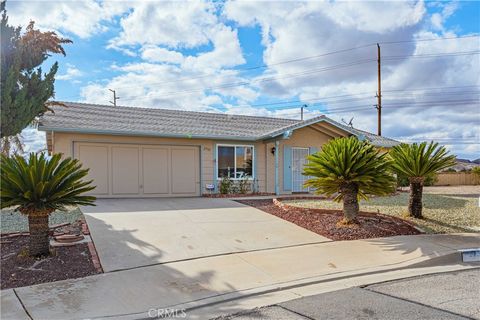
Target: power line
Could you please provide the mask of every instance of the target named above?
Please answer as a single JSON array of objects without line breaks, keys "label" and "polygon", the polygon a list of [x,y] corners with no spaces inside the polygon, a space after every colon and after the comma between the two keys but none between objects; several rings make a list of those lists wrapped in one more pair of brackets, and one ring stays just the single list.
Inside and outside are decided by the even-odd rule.
[{"label": "power line", "polygon": [[450,89],[465,88],[480,87],[480,85],[476,84],[478,85],[471,85],[457,86],[453,86],[435,87],[418,88],[414,89],[398,89],[382,90],[385,92],[405,91],[413,91],[432,90],[437,90]]},{"label": "power line", "polygon": [[[374,59],[362,59],[364,60],[359,60],[345,64],[341,64],[323,68],[304,71],[297,73],[286,74],[286,75],[279,77],[271,77],[256,79],[246,82],[226,83],[221,85],[210,87],[200,87],[192,89],[173,92],[168,92],[159,96],[152,96],[156,98],[160,98],[167,97],[173,95],[186,94],[205,91],[217,89],[231,88],[241,86],[248,85],[254,83],[258,83],[269,82],[277,80],[294,78],[298,77],[322,72],[335,70],[354,66],[371,62],[376,60]],[[140,96],[131,96],[123,100],[131,100]],[[146,98],[148,97],[142,96]]]},{"label": "power line", "polygon": [[[308,60],[340,53],[347,52],[376,45],[374,43],[345,49],[343,49],[334,51],[316,55],[287,60],[271,63],[267,65],[266,64],[249,67],[240,68],[232,69],[228,69],[231,71],[248,71],[266,68],[273,66],[286,64],[296,62]],[[216,76],[215,72],[210,74],[202,75],[194,77],[189,77],[166,81],[160,82],[154,82],[150,84],[158,85],[167,84],[185,81],[195,80],[209,77]],[[129,88],[132,86],[116,86],[116,88]],[[220,75],[223,76],[232,76],[230,75]]]},{"label": "power line", "polygon": [[[327,71],[334,70],[338,68],[344,68],[373,61],[376,59],[364,59],[344,64],[336,65],[319,69],[310,70],[286,75],[281,77],[273,77],[233,83],[226,83],[215,87],[207,88],[199,88],[196,90],[187,90],[181,91],[178,93],[187,92],[195,92],[205,90],[210,90],[220,88],[242,86],[257,82],[265,82],[291,78]],[[434,53],[428,54],[414,54],[408,55],[386,56],[382,57],[382,59],[389,61],[397,60],[409,57],[416,58],[450,57],[455,56],[472,55],[479,54],[480,51],[466,51],[464,52]],[[274,65],[309,59],[316,57],[324,56],[346,51],[349,51],[364,47],[373,46],[371,45],[366,45],[364,46],[351,48],[327,53],[320,55],[284,61]],[[186,78],[156,83],[150,83],[150,85],[155,84],[169,84],[199,78],[208,77],[206,76],[200,76],[202,77],[190,78]],[[116,88],[131,88],[135,86],[116,86]],[[259,68],[260,66],[248,68],[248,69]],[[173,92],[170,94],[177,94],[177,92]],[[214,74],[210,74],[209,76],[214,76]],[[137,86],[138,87],[145,87],[143,86]]]},{"label": "power line", "polygon": [[476,102],[480,102],[478,99],[466,99],[462,100],[449,100],[429,101],[422,101],[408,102],[410,101],[402,102],[397,102],[389,103],[388,105],[392,106],[397,105],[413,103],[414,104],[431,104],[442,103],[440,104],[447,103],[465,103]]},{"label": "power line", "polygon": [[[358,98],[355,98],[356,95],[344,95],[334,96],[322,98],[295,100],[280,101],[276,102],[269,103],[253,104],[249,104],[235,105],[235,107],[275,107],[275,109],[287,108],[292,107],[297,107],[303,103],[310,103],[314,106],[325,105],[340,104],[348,102],[355,102],[357,101],[375,99],[375,96],[367,92],[362,94],[360,92]],[[425,93],[421,94],[427,96],[450,95],[476,95],[480,94],[480,91],[476,92],[455,92]],[[395,103],[399,98],[394,96],[388,95],[383,95],[383,100],[388,101],[393,99]],[[345,97],[349,97],[352,96],[351,99],[331,100],[329,99],[336,98]],[[402,95],[401,98],[414,98],[418,96],[406,95]],[[369,95],[365,97],[360,97],[360,95]],[[404,103],[412,103],[411,101],[407,101]]]},{"label": "power line", "polygon": [[414,94],[416,93],[404,94],[398,93],[391,95],[384,95],[385,100],[386,99],[399,99],[397,98],[398,96],[405,97],[409,97],[416,98],[422,96],[429,96],[450,95],[476,95],[480,94],[480,91],[457,91],[455,92],[435,92],[431,93],[425,92]]},{"label": "power line", "polygon": [[[329,100],[344,97],[352,97],[370,95],[369,93],[365,92],[366,93],[347,94],[345,95],[329,96],[323,98],[313,99],[279,101],[270,103],[250,104],[237,105],[234,107],[272,107],[277,110],[299,107],[299,103],[321,101],[311,105],[314,106],[322,106],[341,103],[372,99],[374,98],[373,96],[353,98],[351,99],[329,101]],[[396,105],[402,104],[402,108],[405,108],[404,103],[415,108],[417,103],[425,104],[437,104],[459,102],[457,100],[424,101],[395,101],[397,100],[391,102]],[[435,90],[444,88],[448,89],[453,88],[476,87],[474,86],[458,86],[454,87],[447,87],[425,88],[421,88],[410,90],[401,89],[395,90],[387,90],[391,92],[406,91],[430,90],[434,89]],[[438,94],[464,94],[464,92],[446,92],[444,91]],[[477,101],[475,100],[466,100],[470,104]],[[387,96],[386,99],[389,100],[395,99]],[[402,98],[406,98],[408,96],[403,95]],[[296,103],[292,105],[288,105],[288,103]],[[353,108],[351,107],[341,107],[344,108]],[[461,104],[466,106],[466,103]],[[395,105],[390,108],[396,107]],[[479,94],[477,92],[473,94]],[[465,100],[461,101],[465,103]],[[387,105],[391,105],[388,102]]]},{"label": "power line", "polygon": [[[259,69],[263,68],[267,68],[271,66],[279,65],[312,59],[330,55],[346,52],[364,48],[374,46],[377,44],[375,43],[372,43],[363,45],[329,52],[323,53],[318,55],[310,56],[287,60],[276,62],[271,63],[267,65],[266,64],[249,67],[230,69],[236,71],[246,71]],[[479,37],[480,35],[468,35],[466,36],[449,37],[437,38],[416,39],[408,40],[392,41],[388,41],[378,42],[380,44],[393,44],[413,42],[432,41],[459,39]],[[159,82],[149,84],[157,84],[157,85],[174,83],[184,81],[199,79],[213,76],[216,74],[212,73],[210,74],[202,75],[195,77],[182,78],[174,80]],[[129,88],[132,86],[116,86],[116,88]],[[75,96],[76,98],[81,96]],[[67,99],[72,97],[66,97]]]},{"label": "power line", "polygon": [[422,54],[401,55],[395,56],[387,56],[381,57],[388,61],[393,60],[397,60],[402,59],[407,57],[416,58],[422,58],[443,57],[461,56],[470,55],[475,55],[480,53],[480,51],[475,51],[456,52],[444,53],[438,54],[440,53]]},{"label": "power line", "polygon": [[[283,75],[278,77],[270,77],[255,79],[249,81],[226,83],[217,86],[207,87],[199,87],[192,89],[164,93],[160,95],[154,95],[149,97],[144,95],[140,97],[144,98],[162,98],[174,95],[183,95],[217,89],[233,88],[234,87],[250,85],[254,83],[259,83],[268,82],[285,79],[289,79],[322,72],[346,68],[374,61],[376,59],[363,59],[347,63],[316,69]],[[428,58],[429,57],[436,57],[445,55],[443,54],[433,54],[431,55],[416,55],[394,56],[390,56],[396,59],[403,57],[409,57],[420,56]],[[451,56],[454,54],[480,54],[479,50],[474,52],[459,52],[446,54],[446,56]],[[139,96],[131,96],[123,100],[130,100],[138,98]]]},{"label": "power line", "polygon": [[468,35],[464,36],[451,37],[435,38],[430,38],[407,40],[394,41],[390,41],[378,42],[381,44],[393,44],[406,43],[415,42],[434,41],[447,40],[460,39],[478,37],[480,37],[480,35]]},{"label": "power line", "polygon": [[[302,61],[309,60],[330,55],[347,52],[369,47],[372,47],[376,45],[376,43],[367,44],[358,46],[324,53],[316,55],[275,62],[269,64],[257,65],[258,66],[230,69],[237,71],[247,71],[254,70],[271,67],[272,66],[280,65]],[[395,41],[377,42],[380,44],[384,44],[405,43],[409,42],[430,41],[448,40],[457,39],[469,38],[474,37],[479,37],[479,35],[471,35],[467,36],[435,38],[408,40]],[[153,84],[166,84],[184,81],[199,79],[212,76],[216,74],[211,74],[203,75],[196,77],[183,78],[175,80],[156,83]]]}]

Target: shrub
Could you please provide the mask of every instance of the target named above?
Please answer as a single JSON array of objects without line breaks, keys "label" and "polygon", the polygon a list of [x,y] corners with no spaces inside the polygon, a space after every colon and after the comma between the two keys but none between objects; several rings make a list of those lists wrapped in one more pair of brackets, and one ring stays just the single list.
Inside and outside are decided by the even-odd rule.
[{"label": "shrub", "polygon": [[321,151],[308,156],[308,163],[305,167],[303,174],[311,177],[304,185],[308,187],[313,187],[318,194],[335,195],[334,201],[343,201],[343,212],[344,218],[343,222],[348,223],[354,222],[359,211],[358,198],[366,199],[372,195],[386,195],[394,191],[395,181],[390,169],[390,162],[387,156],[366,141],[360,141],[355,137],[333,139],[323,146]]},{"label": "shrub", "polygon": [[221,194],[228,194],[232,193],[233,185],[233,181],[231,178],[227,177],[222,177],[222,178],[219,184],[219,190]]},{"label": "shrub", "polygon": [[66,206],[85,205],[94,205],[95,197],[82,195],[96,188],[90,185],[92,181],[83,181],[89,170],[82,168],[78,160],[69,158],[61,160],[61,155],[57,154],[48,159],[43,154],[39,155],[31,153],[27,160],[20,156],[8,157],[2,154],[1,161],[1,208],[13,207],[28,217],[30,236],[29,253],[33,256],[49,255],[49,215],[56,210],[64,210]]}]

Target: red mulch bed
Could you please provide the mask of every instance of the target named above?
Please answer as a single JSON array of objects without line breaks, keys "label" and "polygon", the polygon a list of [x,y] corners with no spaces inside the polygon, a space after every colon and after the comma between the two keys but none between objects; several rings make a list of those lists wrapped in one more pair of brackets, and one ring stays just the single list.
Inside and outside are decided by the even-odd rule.
[{"label": "red mulch bed", "polygon": [[283,209],[275,205],[271,199],[266,200],[237,200],[238,202],[255,207],[270,214],[274,215],[318,234],[334,240],[352,240],[403,235],[411,235],[420,234],[421,232],[402,219],[381,214],[365,212],[360,212],[358,219],[358,224],[353,226],[338,226],[337,224],[343,217],[341,210],[313,209],[293,208]]},{"label": "red mulch bed", "polygon": [[258,193],[254,193],[238,194],[223,194],[217,193],[213,194],[205,194],[201,195],[204,197],[211,198],[234,198],[247,197],[266,196],[274,195],[274,193],[269,193],[262,192]]},{"label": "red mulch bed", "polygon": [[9,238],[2,238],[1,243],[1,289],[5,289],[32,285],[42,283],[68,279],[84,277],[98,273],[95,268],[92,259],[87,243],[83,243],[70,246],[58,247],[51,248],[52,252],[51,256],[41,259],[32,258],[28,256],[28,249],[29,235],[22,235]]}]

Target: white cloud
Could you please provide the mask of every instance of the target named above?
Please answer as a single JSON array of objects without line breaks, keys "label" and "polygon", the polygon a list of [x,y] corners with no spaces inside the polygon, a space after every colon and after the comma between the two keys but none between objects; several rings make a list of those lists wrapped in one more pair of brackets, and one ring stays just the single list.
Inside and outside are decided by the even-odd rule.
[{"label": "white cloud", "polygon": [[116,1],[110,1],[100,2],[92,0],[72,1],[7,1],[6,7],[9,17],[10,24],[17,25],[26,26],[31,20],[35,21],[37,27],[43,30],[55,30],[61,34],[66,33],[73,34],[81,38],[88,38],[94,34],[106,31],[107,27],[106,23],[111,21],[113,17],[122,13],[129,8],[128,2]]},{"label": "white cloud", "polygon": [[423,1],[392,1],[388,2],[374,1],[357,2],[355,1],[337,1],[339,2],[318,3],[318,9],[321,10],[338,25],[344,28],[353,28],[357,31],[378,33],[382,34],[387,32],[391,32],[400,28],[409,27],[415,25],[420,22],[425,13],[425,9]]},{"label": "white cloud", "polygon": [[160,47],[152,45],[147,45],[142,48],[142,56],[141,54],[142,59],[146,60],[150,62],[165,62],[170,63],[181,64],[184,60],[183,54],[177,51],[170,50]]},{"label": "white cloud", "polygon": [[[277,5],[261,2],[227,2],[224,14],[241,25],[251,26],[257,24],[261,26],[265,47],[264,60],[269,67],[264,74],[277,77],[276,81],[258,82],[261,94],[282,99],[295,96],[305,99],[320,99],[324,97],[362,93],[371,93],[347,99],[324,99],[325,114],[337,120],[354,116],[354,125],[376,133],[376,111],[373,106],[376,102],[375,94],[377,90],[376,61],[322,72],[322,68],[368,59],[376,59],[376,46],[285,64],[277,63],[301,57],[317,56],[325,53],[372,43],[405,40],[413,41],[398,44],[382,45],[382,56],[406,56],[396,60],[384,59],[382,73],[384,91],[383,133],[390,136],[408,138],[448,137],[452,139],[463,135],[478,137],[480,130],[480,112],[478,104],[478,87],[471,89],[448,90],[405,92],[388,92],[389,89],[403,89],[407,90],[434,87],[474,85],[480,86],[478,75],[480,70],[479,61],[475,56],[460,56],[425,58],[408,57],[412,55],[479,50],[478,38],[471,38],[442,41],[415,42],[415,39],[450,37],[457,36],[450,30],[445,30],[444,23],[457,9],[457,4],[441,4],[441,11],[434,31],[441,29],[441,34],[426,31],[424,20],[433,20],[426,13],[423,2],[283,2]],[[444,101],[456,99],[470,102],[448,103]],[[454,152],[461,152],[464,148],[457,145]],[[439,103],[424,103],[437,100]],[[469,128],[465,129],[468,118]],[[258,79],[266,77],[262,74]]]},{"label": "white cloud", "polygon": [[228,67],[233,67],[244,63],[245,61],[243,57],[238,36],[236,31],[222,24],[218,24],[210,30],[212,45],[213,43],[213,50],[208,52],[202,53],[196,56],[190,56],[185,59],[184,64],[185,68],[197,69],[207,73],[212,70]]},{"label": "white cloud", "polygon": [[122,29],[118,37],[112,40],[111,44],[118,46],[134,45],[138,44],[143,45],[147,44],[160,45],[165,45],[172,48],[177,48],[181,47],[192,48],[209,43],[208,29],[217,23],[217,19],[214,5],[205,1],[199,1],[179,2],[175,1],[169,2],[137,2],[134,7],[131,13],[121,18],[120,22]]},{"label": "white cloud", "polygon": [[[216,7],[211,3],[202,1],[192,2],[164,2],[158,3],[144,2],[135,4],[131,11],[122,18],[120,24],[123,30],[109,42],[109,48],[128,51],[133,54],[137,51],[143,61],[137,61],[125,64],[116,64],[111,67],[122,74],[102,83],[91,83],[81,91],[86,101],[108,101],[109,94],[107,88],[115,88],[120,96],[120,104],[135,104],[150,107],[161,107],[197,110],[216,110],[211,104],[221,104],[224,99],[241,99],[245,101],[253,101],[259,95],[249,85],[234,89],[221,85],[226,82],[244,82],[248,80],[243,78],[232,68],[245,62],[236,29],[226,25],[215,13]],[[189,54],[181,53],[186,48],[192,49]]]},{"label": "white cloud", "polygon": [[433,29],[441,31],[445,31],[444,24],[445,21],[450,17],[459,9],[459,5],[458,1],[454,1],[450,2],[438,3],[437,6],[438,7],[442,9],[440,12],[433,13],[431,16],[430,21]]},{"label": "white cloud", "polygon": [[[354,125],[372,132],[376,131],[376,111],[373,106],[376,102],[376,45],[330,55],[320,56],[325,53],[382,42],[407,40],[411,42],[382,45],[382,74],[384,110],[382,115],[384,135],[408,139],[469,137],[478,135],[480,124],[478,105],[478,88],[451,90],[407,91],[422,88],[474,85],[480,86],[479,74],[480,68],[477,56],[464,56],[416,58],[410,55],[479,50],[478,39],[469,38],[444,41],[415,41],[426,38],[455,37],[456,33],[445,28],[445,23],[457,9],[457,3],[439,3],[438,17],[427,13],[423,1],[407,2],[313,2],[283,1],[279,2],[229,1],[223,6],[201,1],[192,2],[156,3],[148,2],[136,3],[120,20],[122,31],[109,42],[109,47],[137,57],[130,63],[111,66],[119,75],[84,87],[82,93],[85,100],[97,103],[108,103],[112,95],[106,88],[115,88],[120,98],[119,103],[125,105],[209,111],[290,117],[299,118],[299,108],[268,108],[243,106],[255,101],[258,97],[288,100],[299,97],[305,101],[333,96],[367,93],[361,96],[323,100],[325,113],[337,120],[354,118]],[[265,47],[262,60],[268,66],[263,73],[240,72],[234,68],[245,62],[238,37],[238,26],[261,26],[262,43]],[[472,146],[451,146],[456,153],[472,153]],[[325,67],[338,66],[367,59],[372,61],[326,71]],[[312,117],[320,112],[314,108],[308,108],[305,117]],[[287,63],[280,62],[308,56],[316,58]],[[475,102],[444,103],[455,98]],[[405,56],[394,60],[387,56]],[[430,101],[441,101],[435,104],[424,103]]]},{"label": "white cloud", "polygon": [[63,81],[69,80],[73,80],[82,76],[83,76],[84,73],[73,65],[69,64],[67,64],[67,69],[65,73],[63,74],[58,75],[54,78],[57,80],[65,80]]},{"label": "white cloud", "polygon": [[25,145],[24,150],[27,153],[34,152],[38,152],[46,150],[46,139],[45,132],[39,131],[35,128],[31,127],[26,127],[21,133],[21,139]]}]

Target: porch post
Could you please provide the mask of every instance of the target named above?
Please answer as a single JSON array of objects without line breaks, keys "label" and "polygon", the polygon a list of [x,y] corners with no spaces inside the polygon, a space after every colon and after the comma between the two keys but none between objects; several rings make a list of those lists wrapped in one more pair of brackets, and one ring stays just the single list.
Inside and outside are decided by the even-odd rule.
[{"label": "porch post", "polygon": [[279,142],[277,139],[275,142],[275,180],[274,178],[275,184],[275,194],[278,195],[280,194],[279,189],[279,153],[280,149],[279,146]]}]

